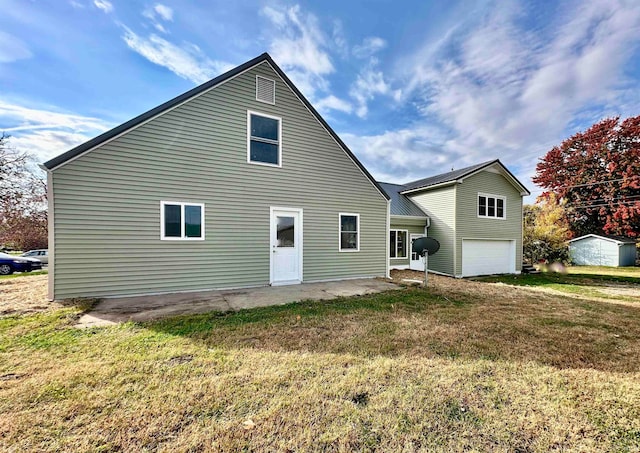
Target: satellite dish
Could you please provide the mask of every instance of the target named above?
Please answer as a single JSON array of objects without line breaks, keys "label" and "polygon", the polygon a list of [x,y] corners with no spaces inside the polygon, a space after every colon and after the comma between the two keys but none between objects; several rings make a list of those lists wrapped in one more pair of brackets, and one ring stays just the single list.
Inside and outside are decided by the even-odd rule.
[{"label": "satellite dish", "polygon": [[422,237],[415,240],[412,245],[412,252],[416,253],[422,257],[425,253],[430,256],[434,254],[438,251],[440,247],[440,243],[435,239],[431,237]]}]

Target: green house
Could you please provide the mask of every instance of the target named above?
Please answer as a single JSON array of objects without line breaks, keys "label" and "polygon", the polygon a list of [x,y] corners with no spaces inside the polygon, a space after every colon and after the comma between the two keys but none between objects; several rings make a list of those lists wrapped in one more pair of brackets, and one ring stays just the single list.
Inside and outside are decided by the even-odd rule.
[{"label": "green house", "polygon": [[55,299],[78,297],[106,297],[300,283],[387,275],[389,197],[267,53],[262,55],[125,123],[45,163],[49,190],[49,297]]},{"label": "green house", "polygon": [[428,265],[430,271],[450,276],[461,277],[496,274],[520,273],[522,261],[522,215],[523,197],[531,194],[498,159],[400,185],[396,184],[381,183],[391,198],[391,208],[389,240],[390,244],[389,263],[390,268],[424,270],[422,258],[411,252],[411,243],[420,236],[431,236],[440,242],[440,250],[429,258]]}]

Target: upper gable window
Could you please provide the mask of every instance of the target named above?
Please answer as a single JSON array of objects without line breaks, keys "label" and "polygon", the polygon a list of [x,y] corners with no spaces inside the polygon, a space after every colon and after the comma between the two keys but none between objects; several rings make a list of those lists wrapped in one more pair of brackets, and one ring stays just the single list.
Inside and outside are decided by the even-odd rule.
[{"label": "upper gable window", "polygon": [[506,218],[506,198],[502,196],[478,193],[478,209],[477,211],[478,217],[504,219]]},{"label": "upper gable window", "polygon": [[249,111],[248,114],[247,126],[248,144],[248,162],[265,165],[281,167],[281,118]]},{"label": "upper gable window", "polygon": [[268,79],[260,76],[256,76],[256,100],[262,102],[271,104],[275,104],[275,80]]}]

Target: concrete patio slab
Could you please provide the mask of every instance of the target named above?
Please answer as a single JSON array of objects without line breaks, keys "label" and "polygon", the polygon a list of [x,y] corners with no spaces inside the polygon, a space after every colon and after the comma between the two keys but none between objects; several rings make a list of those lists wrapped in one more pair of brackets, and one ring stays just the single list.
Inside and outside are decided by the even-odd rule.
[{"label": "concrete patio slab", "polygon": [[323,300],[376,293],[399,288],[394,284],[381,279],[355,279],[351,280],[294,285],[262,287],[242,289],[177,293],[149,296],[139,296],[103,299],[92,310],[81,317],[76,327],[83,328],[109,326],[121,322],[132,321],[141,322],[179,315],[204,313],[214,311],[230,311],[285,304],[305,300]]}]

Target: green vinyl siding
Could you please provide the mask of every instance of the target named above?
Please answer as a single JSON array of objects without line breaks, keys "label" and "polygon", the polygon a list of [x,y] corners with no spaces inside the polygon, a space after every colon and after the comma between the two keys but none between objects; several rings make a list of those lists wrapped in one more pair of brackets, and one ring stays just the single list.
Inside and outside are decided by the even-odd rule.
[{"label": "green vinyl siding", "polygon": [[400,230],[407,231],[407,240],[408,244],[407,253],[407,257],[403,258],[389,258],[390,267],[399,266],[408,266],[410,263],[410,257],[411,253],[410,246],[410,234],[420,234],[424,235],[425,232],[426,218],[422,219],[408,218],[404,219],[393,215],[390,222],[390,230]]},{"label": "green vinyl siding", "polygon": [[[502,174],[489,171],[482,171],[463,180],[463,184],[457,184],[456,211],[456,275],[462,275],[462,239],[483,239],[516,240],[516,270],[520,268],[522,261],[522,197],[517,189]],[[483,218],[478,216],[478,193],[501,196],[506,197],[505,219],[491,218]]]},{"label": "green vinyl siding", "polygon": [[[110,296],[266,285],[270,279],[270,207],[289,207],[303,209],[303,280],[313,281],[365,276],[385,276],[387,261],[387,201],[266,62],[259,65],[73,160],[53,171],[55,265],[53,274],[56,298],[87,296]],[[247,163],[247,124],[248,110],[282,118],[282,168]],[[160,236],[160,201],[204,204],[205,239],[198,241],[161,241]],[[339,253],[339,212],[357,213],[360,217],[360,252]],[[256,101],[256,74],[276,80],[276,104],[272,105]]]},{"label": "green vinyl siding", "polygon": [[435,254],[429,257],[428,263],[430,271],[431,270],[449,275],[454,275],[454,261],[455,213],[455,201],[456,185],[450,185],[448,186],[408,195],[414,203],[418,205],[426,212],[430,219],[430,226],[428,229],[428,236],[434,238],[440,242],[440,250]]}]

